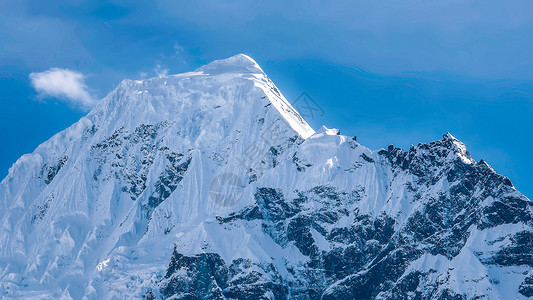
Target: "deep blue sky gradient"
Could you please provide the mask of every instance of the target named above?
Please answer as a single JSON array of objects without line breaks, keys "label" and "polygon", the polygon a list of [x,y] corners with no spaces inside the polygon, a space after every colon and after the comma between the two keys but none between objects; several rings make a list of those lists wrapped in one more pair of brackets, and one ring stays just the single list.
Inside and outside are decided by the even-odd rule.
[{"label": "deep blue sky gradient", "polygon": [[36,146],[76,121],[86,113],[55,99],[39,98],[31,86],[28,75],[55,67],[66,68],[85,74],[92,93],[101,99],[123,78],[136,79],[155,76],[155,69],[168,68],[171,74],[190,71],[212,60],[228,57],[241,52],[249,55],[257,61],[290,101],[305,91],[325,110],[324,115],[308,120],[315,129],[322,125],[339,128],[347,135],[357,135],[359,142],[373,149],[393,144],[408,149],[409,145],[438,139],[448,131],[464,142],[476,160],[483,158],[498,172],[510,178],[517,188],[529,197],[533,197],[533,121],[533,1],[396,1],[308,1],[305,5],[284,1],[255,2],[228,1],[223,4],[213,1],[180,2],[167,0],[143,1],[16,1],[0,0],[0,150],[0,177],[4,177],[10,165],[22,154],[32,152]]}]

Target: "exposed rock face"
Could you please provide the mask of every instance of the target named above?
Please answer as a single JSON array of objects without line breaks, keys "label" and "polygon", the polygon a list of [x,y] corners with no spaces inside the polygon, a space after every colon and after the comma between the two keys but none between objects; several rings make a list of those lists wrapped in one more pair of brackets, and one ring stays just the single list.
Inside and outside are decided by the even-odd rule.
[{"label": "exposed rock face", "polygon": [[143,81],[124,81],[87,116],[16,162],[0,186],[0,289],[3,297],[77,298],[216,299],[517,299],[533,296],[533,203],[514,188],[509,179],[496,173],[484,160],[476,162],[462,143],[447,133],[441,140],[411,147],[408,151],[392,146],[372,152],[352,139],[324,127],[315,133],[287,101],[254,61],[242,54],[201,68],[194,72]]},{"label": "exposed rock face", "polygon": [[[291,266],[291,277],[285,278],[286,294],[281,298],[334,299],[369,299],[373,298],[392,299],[468,299],[478,297],[491,297],[499,284],[487,271],[475,277],[463,279],[463,284],[477,285],[480,290],[470,294],[464,290],[453,288],[459,282],[451,274],[455,267],[437,269],[437,264],[422,268],[414,267],[422,260],[434,259],[450,264],[466,255],[478,261],[479,265],[462,267],[481,268],[478,272],[493,268],[516,267],[525,270],[533,268],[532,203],[513,189],[507,178],[497,174],[483,161],[476,163],[468,156],[462,157],[454,155],[456,140],[448,134],[440,141],[415,147],[408,152],[395,148],[377,153],[376,160],[361,155],[365,164],[381,164],[381,168],[390,168],[391,182],[400,177],[412,179],[403,184],[413,209],[400,225],[397,216],[386,213],[361,213],[357,208],[365,198],[365,187],[355,190],[341,190],[332,186],[317,186],[307,191],[286,192],[278,188],[258,187],[254,196],[255,203],[242,210],[217,219],[223,225],[237,224],[246,227],[258,221],[263,232],[284,248],[292,244],[308,259],[304,264]],[[491,239],[478,240],[481,233],[490,233],[495,229],[519,224],[526,226],[527,230],[503,233]],[[517,292],[525,296],[531,296],[531,277],[525,277]],[[447,181],[447,188],[437,193],[426,193],[443,182]],[[247,299],[245,294],[226,295],[223,288],[221,294],[227,298]],[[498,249],[491,250],[485,246],[503,243]],[[293,199],[286,199],[285,194],[296,194]],[[488,281],[490,286],[481,286],[482,281]],[[274,269],[271,274],[280,273]],[[163,288],[168,292],[168,285]]]}]

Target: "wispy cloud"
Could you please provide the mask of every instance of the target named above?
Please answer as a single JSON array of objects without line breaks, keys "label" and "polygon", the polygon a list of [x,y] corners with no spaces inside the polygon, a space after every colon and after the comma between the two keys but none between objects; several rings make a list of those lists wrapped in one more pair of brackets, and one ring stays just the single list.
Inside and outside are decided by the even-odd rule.
[{"label": "wispy cloud", "polygon": [[185,60],[185,55],[186,51],[184,47],[183,47],[177,42],[175,42],[174,45],[174,52],[173,56],[177,61],[180,64],[184,66],[186,66],[188,65],[186,59]]},{"label": "wispy cloud", "polygon": [[154,69],[154,72],[159,78],[168,76],[169,70],[168,68],[163,65],[159,64],[158,63]]},{"label": "wispy cloud", "polygon": [[81,73],[67,69],[57,68],[52,68],[43,72],[36,72],[29,75],[32,85],[41,97],[53,97],[61,101],[80,109],[87,110],[91,109],[98,101],[91,95],[87,86],[85,83],[85,76]]},{"label": "wispy cloud", "polygon": [[183,53],[185,50],[179,43],[175,42],[174,45],[175,55],[179,57],[181,57]]}]

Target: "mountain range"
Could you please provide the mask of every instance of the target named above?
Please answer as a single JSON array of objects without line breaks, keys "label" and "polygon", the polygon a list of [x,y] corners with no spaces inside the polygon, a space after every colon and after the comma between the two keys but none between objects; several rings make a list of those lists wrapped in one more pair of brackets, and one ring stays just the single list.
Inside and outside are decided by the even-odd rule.
[{"label": "mountain range", "polygon": [[124,80],[87,115],[16,161],[0,184],[0,297],[23,299],[459,299],[526,299],[533,296],[533,202],[516,190],[509,179],[495,172],[485,160],[474,160],[463,143],[447,132],[440,140],[419,144],[406,150],[389,145],[386,149],[370,150],[336,129],[313,130],[252,58],[242,54],[214,62],[192,72],[143,80]]}]

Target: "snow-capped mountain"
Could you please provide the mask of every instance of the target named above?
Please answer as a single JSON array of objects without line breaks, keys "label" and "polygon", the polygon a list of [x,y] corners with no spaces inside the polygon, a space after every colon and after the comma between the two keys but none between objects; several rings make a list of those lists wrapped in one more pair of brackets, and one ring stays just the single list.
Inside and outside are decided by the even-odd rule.
[{"label": "snow-capped mountain", "polygon": [[133,298],[162,299],[523,299],[533,296],[533,203],[514,188],[509,179],[496,173],[485,161],[475,162],[463,144],[448,133],[439,141],[413,146],[407,151],[393,147],[372,151],[334,129],[322,128],[315,133],[252,59],[242,54],[206,65],[193,72],[141,81],[125,80],[84,118],[39,146],[33,153],[20,157],[0,186],[0,293],[6,298],[57,299],[126,299]]}]

